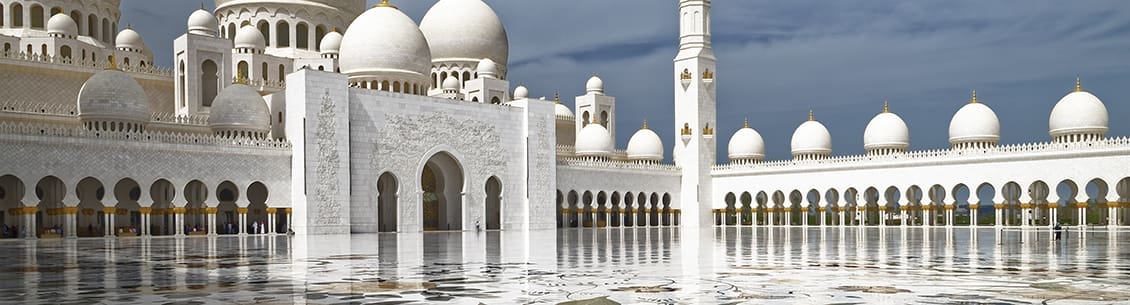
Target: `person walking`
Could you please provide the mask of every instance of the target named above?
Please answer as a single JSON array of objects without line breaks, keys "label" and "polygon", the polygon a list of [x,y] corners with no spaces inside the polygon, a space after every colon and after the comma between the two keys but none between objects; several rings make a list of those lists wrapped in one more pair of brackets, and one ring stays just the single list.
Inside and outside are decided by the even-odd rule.
[{"label": "person walking", "polygon": [[1055,240],[1060,240],[1061,238],[1062,228],[1060,224],[1058,223],[1057,222],[1053,229],[1054,237]]}]

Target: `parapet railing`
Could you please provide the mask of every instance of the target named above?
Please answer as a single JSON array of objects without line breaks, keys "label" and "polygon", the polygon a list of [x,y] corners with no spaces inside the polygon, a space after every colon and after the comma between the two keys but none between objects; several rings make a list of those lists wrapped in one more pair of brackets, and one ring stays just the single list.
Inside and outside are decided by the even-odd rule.
[{"label": "parapet railing", "polygon": [[1118,148],[1130,148],[1130,137],[1118,137],[1091,141],[1026,143],[1003,145],[987,148],[949,149],[937,149],[876,155],[860,155],[834,156],[826,159],[804,160],[780,160],[756,162],[742,161],[713,166],[713,171],[721,171],[783,168],[805,166],[824,166],[833,165],[881,163],[895,161],[907,161],[937,159],[948,159],[1002,156],[1030,153],[1062,152],[1095,149]]},{"label": "parapet railing", "polygon": [[593,158],[577,157],[573,158],[558,159],[557,164],[563,166],[587,168],[600,168],[611,169],[634,170],[657,171],[678,172],[679,168],[673,165],[654,162],[630,161],[615,160],[604,158]]},{"label": "parapet railing", "polygon": [[178,115],[174,113],[163,112],[159,113],[153,113],[151,117],[151,122],[178,125],[207,126],[209,115]]},{"label": "parapet railing", "polygon": [[284,140],[248,138],[244,137],[225,137],[212,134],[188,133],[157,131],[130,132],[118,131],[99,131],[89,130],[80,126],[18,122],[0,122],[0,133],[21,135],[67,137],[116,140],[157,143],[229,146],[280,149],[289,149],[292,145]]},{"label": "parapet railing", "polygon": [[[88,59],[89,60],[74,59],[70,57],[57,56],[53,56],[22,52],[7,51],[0,53],[0,59],[9,59],[23,61],[52,64],[66,66],[74,66],[95,69],[104,69],[110,67],[109,61]],[[153,75],[165,77],[172,77],[172,70],[168,68],[164,68],[152,65],[118,65],[117,68],[123,71],[128,72]]]}]

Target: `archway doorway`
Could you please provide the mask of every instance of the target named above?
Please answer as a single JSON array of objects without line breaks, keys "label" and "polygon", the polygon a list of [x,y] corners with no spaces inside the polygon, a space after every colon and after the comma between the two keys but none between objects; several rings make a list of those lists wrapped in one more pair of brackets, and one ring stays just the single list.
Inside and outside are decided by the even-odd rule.
[{"label": "archway doorway", "polygon": [[378,232],[397,232],[397,206],[398,202],[397,198],[398,184],[394,175],[386,172],[379,177],[377,182],[378,196]]},{"label": "archway doorway", "polygon": [[501,229],[501,200],[502,186],[500,180],[496,177],[491,176],[486,183],[486,200],[485,207],[486,213],[485,217],[487,230],[497,230]]},{"label": "archway doorway", "polygon": [[423,227],[424,231],[449,230],[462,230],[462,203],[464,179],[462,170],[459,164],[451,155],[442,152],[433,156],[426,162],[421,174]]}]

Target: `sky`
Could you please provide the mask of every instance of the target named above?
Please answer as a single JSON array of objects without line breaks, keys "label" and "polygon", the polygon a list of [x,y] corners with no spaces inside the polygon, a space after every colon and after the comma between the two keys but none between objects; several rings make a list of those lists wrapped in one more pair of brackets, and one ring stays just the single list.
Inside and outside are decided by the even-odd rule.
[{"label": "sky", "polygon": [[[885,99],[910,128],[912,150],[948,148],[948,125],[953,114],[969,100],[970,90],[977,90],[979,100],[994,109],[1001,122],[1001,144],[1048,142],[1048,117],[1056,102],[1073,89],[1076,76],[1081,76],[1083,87],[1104,100],[1111,118],[1109,136],[1122,137],[1130,134],[1130,87],[1130,34],[1130,1],[1109,0],[1065,1],[1039,0],[957,1],[904,1],[737,0],[713,2],[713,46],[718,59],[717,78],[719,161],[724,162],[729,138],[746,117],[765,139],[769,160],[789,159],[791,134],[812,112],[833,134],[833,155],[863,154],[863,132],[869,120],[881,111]],[[487,0],[503,21],[510,39],[509,81],[529,87],[532,97],[552,97],[556,90],[564,97],[583,95],[586,80],[595,73],[604,79],[606,94],[617,97],[617,146],[623,148],[644,119],[664,139],[669,160],[674,139],[672,66],[678,43],[676,0],[581,0],[565,1]],[[153,50],[158,65],[171,66],[172,40],[184,33],[186,18],[201,2],[180,0],[125,0],[121,24],[133,24]],[[418,22],[436,0],[392,0],[394,4]],[[572,98],[562,98],[571,107]]]}]

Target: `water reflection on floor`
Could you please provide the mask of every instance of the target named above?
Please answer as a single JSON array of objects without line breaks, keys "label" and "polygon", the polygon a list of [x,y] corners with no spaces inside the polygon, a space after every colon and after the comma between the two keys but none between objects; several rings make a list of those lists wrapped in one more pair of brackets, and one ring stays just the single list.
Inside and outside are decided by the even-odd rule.
[{"label": "water reflection on floor", "polygon": [[88,239],[0,242],[0,304],[178,303],[182,304],[225,303],[400,304],[463,303],[510,304],[533,303],[552,304],[603,297],[624,304],[780,303],[784,304],[871,303],[1088,304],[1130,303],[1130,251],[1130,232],[1073,232],[1056,242],[1048,233],[956,228],[820,229],[745,227],[683,232],[676,228],[626,229],[574,229],[540,232],[439,233],[293,237],[282,236]]}]

